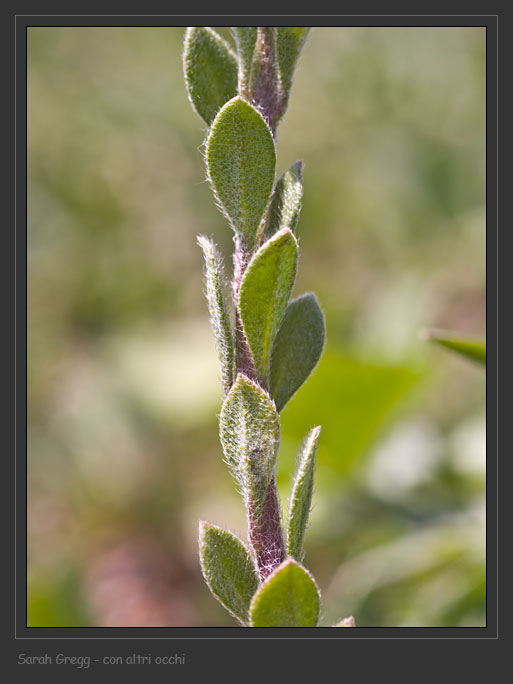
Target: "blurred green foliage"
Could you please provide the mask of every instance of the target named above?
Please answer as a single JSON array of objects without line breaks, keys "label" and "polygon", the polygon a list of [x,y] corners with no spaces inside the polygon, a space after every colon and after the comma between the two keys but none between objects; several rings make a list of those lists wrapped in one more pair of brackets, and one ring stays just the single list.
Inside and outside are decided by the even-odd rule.
[{"label": "blurred green foliage", "polygon": [[[201,156],[205,127],[187,103],[181,64],[183,28],[31,27],[28,31],[28,620],[29,626],[233,625],[202,582],[197,557],[197,523],[200,517],[240,532],[245,529],[243,508],[221,457],[216,420],[221,403],[216,357],[203,295],[201,254],[194,239],[199,232],[213,235],[229,260],[232,239],[223,217],[214,208]],[[305,430],[321,423],[312,519],[306,537],[307,563],[323,589],[323,625],[354,613],[359,626],[469,626],[485,624],[485,377],[482,369],[419,340],[418,331],[425,326],[456,330],[472,338],[485,336],[485,30],[481,28],[313,28],[299,66],[286,119],[279,131],[278,173],[300,157],[304,162],[305,197],[298,229],[302,258],[294,295],[315,290],[327,316],[328,348],[317,370],[284,412],[278,487],[288,496],[290,471]]]}]

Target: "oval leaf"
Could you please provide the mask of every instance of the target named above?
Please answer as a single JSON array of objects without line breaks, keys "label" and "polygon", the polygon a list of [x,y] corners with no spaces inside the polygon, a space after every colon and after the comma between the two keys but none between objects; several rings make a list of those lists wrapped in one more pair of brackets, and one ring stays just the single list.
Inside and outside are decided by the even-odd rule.
[{"label": "oval leaf", "polygon": [[227,43],[214,31],[209,27],[190,27],[186,30],[183,57],[185,80],[190,101],[194,109],[209,126],[211,124],[220,108],[237,94],[238,68],[237,58]]},{"label": "oval leaf", "polygon": [[240,27],[232,27],[232,31],[236,42],[239,59],[239,89],[241,94],[243,94],[249,82],[249,78],[257,37],[257,27],[252,27],[242,26]]},{"label": "oval leaf", "polygon": [[197,240],[204,253],[206,276],[206,292],[210,316],[210,322],[214,335],[218,357],[220,364],[222,385],[226,396],[233,382],[234,364],[234,354],[232,332],[223,290],[223,275],[221,258],[215,244],[205,236],[198,236]]},{"label": "oval leaf", "polygon": [[458,353],[463,356],[467,357],[486,366],[486,343],[485,341],[468,338],[464,338],[445,331],[429,330],[425,332],[427,339]]},{"label": "oval leaf", "polygon": [[296,64],[311,27],[277,27],[277,54],[282,88],[287,94],[290,89]]},{"label": "oval leaf", "polygon": [[277,334],[272,353],[270,377],[270,393],[276,404],[280,412],[292,396],[306,380],[315,368],[322,354],[325,341],[325,319],[316,297],[313,293],[308,293],[291,301],[287,308],[280,328]]},{"label": "oval leaf", "polygon": [[275,467],[280,439],[280,428],[279,417],[274,404],[269,396],[263,389],[243,375],[239,374],[223,405],[220,416],[220,436],[226,461],[238,483],[246,504],[251,504],[253,515],[260,516],[268,487]]},{"label": "oval leaf", "polygon": [[244,274],[239,295],[239,311],[247,341],[252,354],[255,367],[259,381],[267,387],[269,374],[271,350],[287,306],[296,275],[298,252],[297,240],[289,229],[283,229],[270,238],[254,255]]},{"label": "oval leaf", "polygon": [[259,588],[252,600],[250,610],[251,627],[316,627],[319,618],[320,600],[319,591],[314,580],[308,571],[294,560],[289,558],[276,569]]},{"label": "oval leaf", "polygon": [[295,231],[299,218],[303,193],[302,162],[297,160],[291,167],[285,171],[276,184],[269,210],[269,219],[265,234],[269,237],[282,228],[287,227]]},{"label": "oval leaf", "polygon": [[287,534],[288,554],[300,562],[303,557],[303,542],[311,506],[313,486],[315,458],[321,427],[315,427],[308,434],[303,444],[299,457],[289,504],[289,514]]},{"label": "oval leaf", "polygon": [[245,625],[249,622],[249,608],[252,597],[257,589],[259,581],[257,572],[253,561],[245,545],[235,535],[228,531],[201,521],[199,536],[200,560],[203,574],[212,593],[230,613]]},{"label": "oval leaf", "polygon": [[274,142],[268,126],[258,111],[242,98],[236,97],[226,103],[216,116],[206,143],[206,156],[209,179],[221,208],[227,217],[246,250],[252,252],[258,228],[272,191],[274,181],[276,158]]}]

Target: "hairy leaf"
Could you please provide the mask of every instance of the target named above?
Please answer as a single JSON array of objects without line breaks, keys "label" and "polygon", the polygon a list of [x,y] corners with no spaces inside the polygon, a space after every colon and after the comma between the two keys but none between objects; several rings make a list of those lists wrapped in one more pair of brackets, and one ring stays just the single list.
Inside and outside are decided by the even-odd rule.
[{"label": "hairy leaf", "polygon": [[486,365],[486,342],[481,340],[460,337],[451,333],[446,331],[429,330],[424,333],[428,339],[436,343],[482,364]]},{"label": "hairy leaf", "polygon": [[239,93],[244,95],[246,86],[249,82],[249,78],[257,37],[257,27],[251,27],[241,26],[239,27],[232,27],[232,31],[236,42],[239,59]]},{"label": "hairy leaf", "polygon": [[295,67],[301,51],[305,43],[310,27],[277,27],[277,53],[281,82],[283,90],[288,94],[291,86]]},{"label": "hairy leaf", "polygon": [[265,210],[271,193],[274,181],[276,158],[274,142],[268,126],[256,109],[240,97],[235,97],[223,106],[214,120],[206,145],[206,156],[208,173],[214,192],[222,210],[230,221],[246,250],[250,252],[253,248],[260,221]]},{"label": "hairy leaf", "polygon": [[236,56],[226,42],[213,30],[209,27],[190,27],[186,30],[183,58],[185,80],[189,98],[194,109],[204,120],[207,124],[211,124],[220,108],[237,94],[238,66]]},{"label": "hairy leaf", "polygon": [[348,617],[342,620],[333,627],[355,627],[355,621],[353,616]]},{"label": "hairy leaf", "polygon": [[316,297],[313,293],[307,293],[291,301],[287,308],[281,325],[277,334],[272,352],[270,379],[270,392],[276,404],[280,412],[292,396],[306,380],[316,366],[322,354],[325,340],[325,319]]},{"label": "hairy leaf", "polygon": [[259,386],[243,375],[239,374],[223,405],[220,416],[220,436],[226,461],[238,483],[246,504],[250,503],[254,514],[259,517],[261,512],[267,489],[275,468],[280,439],[280,428],[279,417],[274,404],[268,394]]},{"label": "hairy leaf", "polygon": [[239,310],[244,330],[253,359],[259,381],[266,387],[268,382],[271,352],[275,337],[283,318],[295,279],[297,266],[298,248],[296,239],[291,231],[287,228],[275,234],[255,253],[244,274],[239,293]]},{"label": "hairy leaf", "polygon": [[255,565],[245,545],[232,533],[219,527],[201,521],[199,531],[199,544],[201,568],[206,581],[212,593],[230,613],[245,625],[249,622],[249,610],[251,599],[258,587],[259,581]]},{"label": "hairy leaf", "polygon": [[266,235],[271,236],[282,228],[287,227],[294,231],[297,225],[299,218],[303,193],[302,162],[298,160],[285,171],[276,184],[270,206],[268,224],[266,230]]},{"label": "hairy leaf", "polygon": [[308,571],[296,561],[289,558],[280,565],[266,580],[259,588],[252,600],[250,610],[251,627],[316,627],[319,617],[320,599],[319,591],[314,580]]},{"label": "hairy leaf", "polygon": [[211,326],[214,334],[221,371],[221,379],[225,396],[233,383],[234,365],[234,355],[232,331],[223,290],[223,275],[221,258],[215,244],[205,236],[197,236],[198,243],[203,250],[206,268],[206,292],[210,316]]},{"label": "hairy leaf", "polygon": [[301,562],[303,557],[303,541],[310,511],[313,488],[315,458],[321,427],[315,427],[308,434],[303,444],[300,452],[289,504],[289,513],[287,535],[288,552],[290,556]]}]

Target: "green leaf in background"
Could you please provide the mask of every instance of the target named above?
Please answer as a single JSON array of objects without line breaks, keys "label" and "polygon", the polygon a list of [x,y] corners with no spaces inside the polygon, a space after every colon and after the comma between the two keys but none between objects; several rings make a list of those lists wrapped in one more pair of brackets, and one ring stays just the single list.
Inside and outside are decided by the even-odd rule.
[{"label": "green leaf in background", "polygon": [[259,386],[241,374],[239,374],[223,405],[220,416],[220,436],[226,461],[240,487],[246,503],[251,502],[255,514],[259,517],[266,492],[275,467],[280,439],[280,428],[279,417],[274,404],[268,394]]},{"label": "green leaf in background", "polygon": [[272,352],[270,376],[270,392],[276,404],[278,411],[281,411],[288,401],[310,375],[322,356],[325,340],[325,319],[316,297],[313,293],[307,293],[291,301],[287,308],[275,340]]},{"label": "green leaf in background", "polygon": [[463,356],[467,357],[486,366],[486,342],[481,340],[460,337],[447,331],[435,330],[428,330],[424,332],[425,338],[431,341],[458,353]]},{"label": "green leaf in background", "polygon": [[27,627],[60,627],[64,626],[75,627],[92,627],[96,624],[86,595],[83,569],[76,567],[75,560],[67,558],[59,563],[57,569],[49,573],[34,573],[29,564],[27,580]]},{"label": "green leaf in background", "polygon": [[277,27],[277,52],[281,83],[283,89],[287,95],[290,89],[296,64],[311,27]]},{"label": "green leaf in background", "polygon": [[342,620],[338,623],[333,626],[335,627],[355,627],[355,621],[353,616],[348,617]]},{"label": "green leaf in background", "polygon": [[298,160],[285,171],[276,184],[270,206],[268,223],[265,234],[269,237],[282,228],[287,227],[295,231],[299,218],[303,193],[302,162]]},{"label": "green leaf in background", "polygon": [[257,110],[240,97],[235,97],[224,105],[215,118],[206,145],[206,156],[208,173],[216,198],[247,251],[251,252],[254,245],[259,224],[268,202],[274,184],[276,157],[274,141],[268,126]]},{"label": "green leaf in background", "polygon": [[214,31],[209,27],[189,27],[186,32],[183,57],[184,61],[184,74],[189,98],[194,109],[204,120],[207,124],[211,124],[220,108],[237,94],[238,66],[236,56],[226,42]]},{"label": "green leaf in background", "polygon": [[245,625],[249,622],[249,608],[252,597],[257,589],[259,581],[255,565],[245,545],[235,535],[228,531],[201,521],[199,532],[200,560],[203,574],[212,593],[230,613]]},{"label": "green leaf in background", "polygon": [[257,38],[257,27],[250,27],[243,26],[239,27],[232,27],[232,31],[236,42],[239,59],[239,93],[243,94],[249,81],[251,66]]},{"label": "green leaf in background", "polygon": [[198,236],[197,240],[204,253],[206,272],[206,292],[210,316],[210,322],[214,334],[221,371],[222,385],[226,396],[233,382],[234,364],[234,357],[232,333],[229,317],[223,292],[223,274],[221,258],[215,244],[205,236]]},{"label": "green leaf in background", "polygon": [[288,553],[292,557],[301,562],[303,558],[303,541],[310,511],[313,488],[315,458],[321,427],[318,426],[312,429],[307,436],[302,446],[298,461],[297,468],[290,497],[287,536]]},{"label": "green leaf in background", "polygon": [[251,627],[316,627],[319,618],[320,602],[319,591],[314,580],[308,571],[296,561],[290,558],[280,565],[266,580],[260,587],[252,599],[250,610]]},{"label": "green leaf in background", "polygon": [[298,243],[292,232],[288,228],[280,231],[272,237],[255,253],[244,274],[239,292],[239,310],[244,330],[253,358],[259,381],[267,387],[270,366],[271,352],[275,337],[283,318],[295,280],[298,256]]},{"label": "green leaf in background", "polygon": [[[323,423],[322,466],[317,473],[325,490],[339,486],[341,480],[333,474],[343,475],[362,457],[368,452],[382,431],[390,422],[405,396],[419,383],[423,376],[417,366],[389,364],[356,358],[344,350],[331,347],[325,350],[320,363],[302,392],[298,393],[282,415],[282,452],[280,456],[280,476],[291,468],[295,455],[295,446],[303,437],[305,424]],[[288,482],[288,472],[282,481],[283,486]]]}]

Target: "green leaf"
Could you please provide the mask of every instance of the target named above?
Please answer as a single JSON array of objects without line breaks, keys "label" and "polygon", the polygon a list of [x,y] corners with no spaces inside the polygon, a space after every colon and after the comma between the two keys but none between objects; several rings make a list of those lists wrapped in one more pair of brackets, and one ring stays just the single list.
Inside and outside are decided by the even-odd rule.
[{"label": "green leaf", "polygon": [[248,27],[242,26],[240,27],[232,27],[232,31],[236,42],[239,59],[239,93],[243,94],[248,84],[257,37],[257,27]]},{"label": "green leaf", "polygon": [[353,616],[348,617],[342,620],[338,623],[333,626],[335,627],[355,627],[355,621]]},{"label": "green leaf", "polygon": [[272,352],[270,378],[270,393],[276,404],[278,411],[281,411],[288,401],[307,379],[315,368],[322,354],[325,341],[325,319],[316,297],[313,293],[307,293],[291,301],[288,306],[275,340]]},{"label": "green leaf", "polygon": [[240,97],[235,97],[223,106],[214,120],[206,145],[206,156],[208,173],[216,198],[246,250],[252,252],[258,228],[273,188],[276,159],[275,148],[272,135],[265,121],[256,109]]},{"label": "green leaf", "polygon": [[220,436],[226,461],[231,469],[243,495],[246,505],[251,504],[252,510],[258,519],[261,512],[267,489],[275,468],[280,439],[280,428],[279,417],[274,404],[268,394],[259,386],[243,375],[239,374],[223,405],[220,416]]},{"label": "green leaf", "polygon": [[310,27],[277,27],[277,53],[282,89],[288,94],[291,86],[295,67],[301,51],[305,43]]},{"label": "green leaf", "polygon": [[197,241],[203,251],[206,269],[206,292],[210,316],[210,322],[214,335],[221,371],[221,379],[225,396],[233,383],[234,367],[234,355],[232,331],[223,290],[223,274],[221,258],[215,244],[205,236],[198,236]]},{"label": "green leaf", "polygon": [[283,318],[295,280],[298,256],[298,247],[296,239],[290,229],[286,228],[275,234],[255,253],[244,274],[239,292],[239,310],[244,330],[253,359],[258,378],[263,385],[267,387],[270,366],[271,352],[275,337]]},{"label": "green leaf", "polygon": [[282,428],[283,449],[280,455],[280,484],[286,485],[295,459],[295,445],[303,439],[305,426],[322,423],[322,458],[323,468],[319,469],[318,476],[322,481],[322,486],[326,491],[340,486],[341,479],[367,456],[376,442],[401,414],[406,405],[406,396],[419,386],[425,375],[417,365],[405,364],[400,365],[366,360],[343,348],[327,346],[315,372],[283,413]]},{"label": "green leaf", "polygon": [[249,610],[251,599],[258,587],[259,581],[255,565],[246,546],[235,535],[228,531],[201,521],[199,529],[199,544],[201,568],[205,579],[212,593],[230,613],[245,625],[249,622]]},{"label": "green leaf", "polygon": [[282,228],[287,227],[295,231],[299,218],[303,193],[302,162],[297,161],[287,169],[277,182],[272,198],[270,206],[268,224],[266,230],[266,235],[270,236]]},{"label": "green leaf", "polygon": [[319,618],[320,600],[319,591],[313,578],[307,570],[296,561],[290,558],[280,565],[266,580],[260,587],[252,599],[250,610],[251,627],[316,627]]},{"label": "green leaf", "polygon": [[190,101],[194,109],[204,120],[207,124],[211,124],[220,108],[237,94],[238,65],[236,57],[227,43],[214,31],[209,27],[190,27],[186,30],[183,58],[185,81]]},{"label": "green leaf", "polygon": [[427,330],[425,335],[429,340],[482,364],[486,366],[486,342],[481,340],[460,337],[449,332],[434,330]]},{"label": "green leaf", "polygon": [[287,534],[288,554],[300,562],[303,557],[303,541],[310,512],[313,486],[315,458],[321,427],[315,427],[310,431],[305,440],[300,453],[289,503],[289,514]]}]

